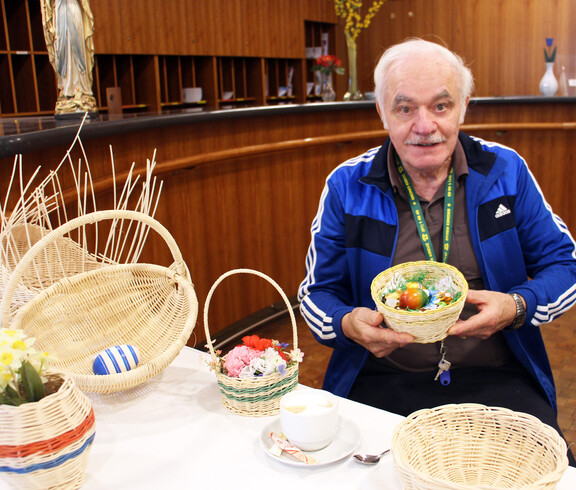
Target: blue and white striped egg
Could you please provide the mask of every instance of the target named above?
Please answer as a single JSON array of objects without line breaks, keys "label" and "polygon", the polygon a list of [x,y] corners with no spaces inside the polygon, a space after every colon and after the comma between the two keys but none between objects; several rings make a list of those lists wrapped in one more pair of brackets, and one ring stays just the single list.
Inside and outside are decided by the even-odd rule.
[{"label": "blue and white striped egg", "polygon": [[96,357],[93,363],[93,372],[97,375],[103,375],[120,373],[128,371],[132,369],[138,365],[140,357],[139,349],[135,346],[123,344],[111,347],[99,353]]}]

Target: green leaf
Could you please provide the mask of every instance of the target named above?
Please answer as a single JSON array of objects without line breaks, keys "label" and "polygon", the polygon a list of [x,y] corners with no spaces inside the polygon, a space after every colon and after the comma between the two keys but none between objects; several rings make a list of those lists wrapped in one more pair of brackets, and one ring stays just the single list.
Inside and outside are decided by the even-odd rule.
[{"label": "green leaf", "polygon": [[3,393],[0,393],[0,404],[12,405],[13,406],[18,406],[25,402],[14,389],[9,384],[5,388]]},{"label": "green leaf", "polygon": [[33,402],[38,401],[47,395],[47,391],[38,372],[37,372],[29,361],[23,361],[21,369],[21,383],[26,394],[27,402]]}]

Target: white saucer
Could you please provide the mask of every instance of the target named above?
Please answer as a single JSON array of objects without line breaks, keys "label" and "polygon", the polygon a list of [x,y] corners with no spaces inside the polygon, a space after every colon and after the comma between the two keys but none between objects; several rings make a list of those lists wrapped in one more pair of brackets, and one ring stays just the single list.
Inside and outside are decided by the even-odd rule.
[{"label": "white saucer", "polygon": [[262,432],[260,437],[260,441],[266,454],[273,459],[289,465],[312,468],[327,465],[341,460],[353,453],[360,443],[360,433],[356,425],[350,421],[343,419],[340,420],[340,429],[336,438],[326,447],[317,451],[304,452],[317,460],[317,464],[307,464],[299,461],[284,451],[279,457],[269,451],[274,445],[268,434],[272,432],[281,433],[281,427],[279,418],[266,426]]}]

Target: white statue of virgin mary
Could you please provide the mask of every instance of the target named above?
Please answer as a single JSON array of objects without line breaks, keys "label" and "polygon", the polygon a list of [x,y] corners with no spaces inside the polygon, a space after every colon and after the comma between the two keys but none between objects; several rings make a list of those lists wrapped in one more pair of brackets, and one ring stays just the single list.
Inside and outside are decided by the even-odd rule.
[{"label": "white statue of virgin mary", "polygon": [[97,107],[92,88],[92,73],[94,61],[94,45],[93,41],[94,21],[88,0],[41,0],[42,17],[44,30],[44,35],[51,63],[56,73],[59,93],[55,111],[56,116],[97,112]]}]

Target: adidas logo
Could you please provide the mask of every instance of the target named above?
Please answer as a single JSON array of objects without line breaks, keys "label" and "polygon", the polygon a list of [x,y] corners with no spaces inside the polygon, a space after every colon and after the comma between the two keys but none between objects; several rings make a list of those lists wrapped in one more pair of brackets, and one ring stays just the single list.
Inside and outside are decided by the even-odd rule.
[{"label": "adidas logo", "polygon": [[512,211],[502,204],[500,204],[496,211],[495,216],[495,218],[500,218],[506,215],[512,213],[510,212]]}]

